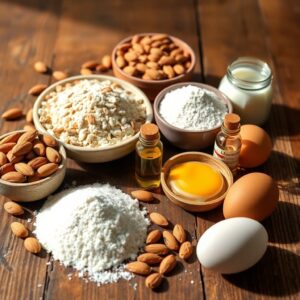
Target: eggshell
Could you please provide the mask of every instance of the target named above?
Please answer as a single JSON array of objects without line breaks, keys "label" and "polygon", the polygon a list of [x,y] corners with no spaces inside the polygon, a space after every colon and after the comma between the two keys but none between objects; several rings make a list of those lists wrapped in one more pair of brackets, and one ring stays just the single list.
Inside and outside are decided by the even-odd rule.
[{"label": "eggshell", "polygon": [[248,124],[241,126],[240,136],[241,134],[242,142],[241,149],[239,159],[239,163],[241,167],[247,168],[251,168],[256,167],[264,163],[269,157],[272,150],[272,143],[270,138],[268,134],[261,128],[255,125]]},{"label": "eggshell", "polygon": [[224,201],[223,208],[223,214],[226,219],[236,217],[245,217],[254,219],[260,221],[268,217],[274,210],[278,201],[279,193],[277,185],[271,177],[263,173],[256,173],[258,172],[248,174],[238,179],[229,189]]},{"label": "eggshell", "polygon": [[232,218],[217,223],[204,232],[199,241],[197,247],[197,256],[200,262],[205,268],[224,274],[229,274],[241,272],[249,268],[258,262],[262,258],[267,248],[268,236],[264,227],[257,221],[247,218]]}]

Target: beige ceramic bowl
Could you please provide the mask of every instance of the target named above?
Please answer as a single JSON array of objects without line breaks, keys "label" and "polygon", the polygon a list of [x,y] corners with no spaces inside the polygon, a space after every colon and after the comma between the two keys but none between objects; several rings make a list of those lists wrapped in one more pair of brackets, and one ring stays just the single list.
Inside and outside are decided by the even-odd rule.
[{"label": "beige ceramic bowl", "polygon": [[[64,179],[66,171],[66,153],[64,148],[60,143],[59,149],[62,159],[61,163],[57,171],[53,174],[45,178],[35,182],[29,183],[13,183],[5,181],[0,178],[0,195],[6,196],[12,200],[22,202],[30,202],[34,201],[39,200],[48,196],[54,192],[62,183]],[[1,135],[0,140],[2,139],[13,132]],[[15,132],[25,132],[24,130],[14,131]]]},{"label": "beige ceramic bowl", "polygon": [[[180,39],[172,36],[169,36],[173,42],[179,46],[185,51],[190,54],[191,60],[191,65],[185,74],[175,77],[171,79],[161,80],[144,80],[140,78],[126,74],[123,70],[118,67],[116,63],[116,53],[120,46],[126,43],[130,42],[133,36],[131,36],[126,38],[119,42],[113,50],[112,57],[112,61],[113,71],[115,76],[131,83],[143,90],[152,102],[159,92],[166,87],[179,82],[183,82],[191,80],[195,66],[196,61],[194,52],[190,46]],[[145,36],[149,35],[151,36],[158,33],[141,33],[134,36]]]},{"label": "beige ceramic bowl", "polygon": [[[134,136],[115,145],[94,148],[90,148],[70,145],[62,142],[59,140],[64,146],[67,152],[67,157],[83,162],[93,163],[100,162],[106,162],[118,159],[128,154],[134,150],[136,142],[137,142],[139,133],[136,133]],[[76,80],[89,79],[96,79],[100,81],[109,80],[117,83],[127,90],[132,92],[145,102],[146,110],[146,122],[151,122],[153,118],[153,112],[151,104],[146,95],[139,89],[127,82],[111,76],[97,75],[82,75],[71,77],[53,84],[44,91],[37,99],[34,105],[33,112],[33,117],[35,126],[39,132],[49,134],[39,121],[38,111],[41,103],[46,95],[52,92],[51,91],[55,90],[56,86],[65,84]]]},{"label": "beige ceramic bowl", "polygon": [[[166,195],[172,202],[188,211],[199,212],[211,210],[221,205],[226,195],[229,188],[233,183],[233,177],[231,172],[229,168],[221,161],[208,154],[200,152],[186,152],[174,156],[167,160],[164,165],[162,169],[161,176],[161,183],[163,190]],[[193,200],[188,199],[173,193],[169,185],[168,180],[169,172],[172,167],[178,164],[183,163],[189,161],[197,161],[209,164],[210,165],[221,172],[224,180],[224,184],[223,188],[218,195],[207,201]]]},{"label": "beige ceramic bowl", "polygon": [[221,92],[215,88],[211,86],[204,84],[193,82],[188,82],[184,83],[178,83],[168,87],[161,91],[157,96],[154,103],[154,114],[156,122],[160,130],[169,142],[178,147],[187,150],[197,150],[205,148],[214,144],[215,138],[221,127],[221,123],[219,126],[212,128],[208,130],[193,130],[181,129],[172,125],[163,119],[159,112],[160,103],[164,98],[167,93],[176,89],[189,85],[196,86],[214,93],[218,97],[219,101],[227,105],[228,110],[228,114],[232,112],[232,106],[230,100]]}]

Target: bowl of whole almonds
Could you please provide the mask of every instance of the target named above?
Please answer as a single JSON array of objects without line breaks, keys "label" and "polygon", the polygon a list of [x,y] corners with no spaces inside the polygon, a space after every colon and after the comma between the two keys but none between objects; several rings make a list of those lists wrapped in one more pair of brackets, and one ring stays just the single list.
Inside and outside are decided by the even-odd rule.
[{"label": "bowl of whole almonds", "polygon": [[60,186],[64,179],[66,170],[66,153],[64,147],[49,135],[39,135],[36,130],[20,130],[7,133],[0,137],[0,194],[16,201],[27,202],[38,200],[46,197],[52,193]]},{"label": "bowl of whole almonds", "polygon": [[163,33],[143,33],[128,37],[121,41],[114,49],[112,55],[112,63],[113,71],[116,77],[123,79],[133,84],[143,90],[152,101],[159,92],[164,88],[175,83],[187,81],[191,80],[195,65],[195,56],[194,52],[190,46],[180,39]]},{"label": "bowl of whole almonds", "polygon": [[45,90],[37,99],[34,105],[33,112],[34,123],[38,131],[42,133],[48,134],[63,144],[66,149],[68,157],[83,162],[88,162],[90,163],[111,161],[122,157],[134,150],[141,125],[147,122],[151,122],[153,117],[153,113],[150,101],[142,91],[129,83],[114,77],[101,75],[82,75],[72,77],[55,83]]}]

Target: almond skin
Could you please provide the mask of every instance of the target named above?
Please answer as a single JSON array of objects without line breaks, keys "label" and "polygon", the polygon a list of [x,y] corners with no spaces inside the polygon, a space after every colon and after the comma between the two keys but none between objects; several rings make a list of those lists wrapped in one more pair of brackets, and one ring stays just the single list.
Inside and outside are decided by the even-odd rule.
[{"label": "almond skin", "polygon": [[9,172],[3,175],[2,175],[1,179],[7,181],[11,182],[12,183],[22,183],[26,181],[26,176],[25,176],[22,174],[18,172],[12,171],[13,172]]},{"label": "almond skin", "polygon": [[20,143],[31,142],[35,139],[37,135],[37,131],[34,129],[35,130],[27,131],[21,135],[19,139],[18,140],[19,145]]},{"label": "almond skin", "polygon": [[30,131],[35,130],[35,128],[33,124],[25,124],[23,127],[24,130],[26,131]]},{"label": "almond skin", "polygon": [[52,75],[54,78],[54,79],[58,80],[62,80],[68,77],[68,74],[66,72],[62,71],[54,71]]},{"label": "almond skin", "polygon": [[157,264],[161,262],[163,258],[158,255],[153,253],[144,253],[140,255],[137,258],[138,261],[146,263],[150,265]]},{"label": "almond skin", "polygon": [[192,244],[188,241],[184,242],[180,247],[179,252],[179,257],[182,259],[186,260],[191,256],[193,252],[193,248]]},{"label": "almond skin", "polygon": [[28,231],[26,227],[21,223],[17,222],[12,222],[10,226],[12,231],[14,235],[20,238],[26,238],[28,235]]},{"label": "almond skin", "polygon": [[44,62],[40,61],[37,61],[34,65],[35,72],[36,70],[39,73],[46,73],[48,71],[48,67],[47,66]]},{"label": "almond skin", "polygon": [[177,263],[176,257],[172,254],[166,256],[162,261],[159,267],[159,273],[161,274],[165,274],[171,272],[175,267]]},{"label": "almond skin", "polygon": [[54,163],[48,163],[38,168],[37,171],[38,176],[42,178],[49,176],[54,173],[58,169],[58,165]]},{"label": "almond skin", "polygon": [[30,95],[37,96],[41,94],[47,87],[47,85],[45,84],[37,84],[35,85],[29,89],[28,94]]},{"label": "almond skin", "polygon": [[145,283],[146,287],[153,289],[157,288],[161,283],[163,279],[162,275],[159,273],[154,273],[152,274],[151,274],[146,278]]},{"label": "almond skin", "polygon": [[149,218],[150,216],[150,219],[153,223],[162,227],[167,227],[168,225],[168,221],[164,216],[159,213],[155,212],[151,213],[150,212]]},{"label": "almond skin", "polygon": [[137,261],[136,262],[132,262],[127,264],[126,267],[127,270],[133,273],[140,275],[146,275],[150,274],[151,270],[150,266],[143,262]]},{"label": "almond skin", "polygon": [[12,150],[7,153],[7,158],[9,161],[11,163],[15,164],[23,160],[24,156],[16,156],[12,154]]},{"label": "almond skin", "polygon": [[0,152],[2,152],[6,154],[11,150],[13,149],[13,147],[17,144],[15,143],[10,143],[12,142],[8,143],[2,144],[0,146]]},{"label": "almond skin", "polygon": [[148,191],[142,190],[136,190],[131,192],[132,197],[137,199],[142,202],[149,202],[153,201],[154,198],[152,193]]},{"label": "almond skin", "polygon": [[14,167],[15,167],[16,171],[24,175],[25,176],[32,176],[34,175],[34,171],[32,167],[25,163],[21,162],[20,163],[16,163]]},{"label": "almond skin", "polygon": [[186,233],[184,229],[180,224],[176,224],[173,229],[173,234],[175,238],[176,238],[179,243],[182,243],[186,241]]},{"label": "almond skin", "polygon": [[12,149],[12,153],[13,155],[18,156],[25,155],[31,151],[33,146],[32,143],[28,142],[20,143],[18,142]]},{"label": "almond skin", "polygon": [[90,60],[88,61],[87,61],[81,65],[81,68],[84,69],[94,70],[99,64],[99,62],[94,60]]},{"label": "almond skin", "polygon": [[14,202],[10,201],[9,201],[4,204],[4,209],[5,209],[7,213],[17,216],[25,214],[24,213],[24,209],[18,204]]},{"label": "almond skin", "polygon": [[36,157],[34,158],[28,162],[28,165],[34,169],[37,169],[44,165],[48,163],[48,161],[46,157]]},{"label": "almond skin", "polygon": [[112,65],[112,62],[111,55],[104,55],[102,58],[101,62],[103,66],[107,68],[107,69],[111,69]]},{"label": "almond skin", "polygon": [[151,245],[146,245],[144,248],[145,252],[152,253],[159,255],[165,255],[169,253],[169,249],[165,246],[167,245],[161,244],[149,244]]},{"label": "almond skin", "polygon": [[57,150],[51,147],[47,147],[46,150],[46,156],[49,161],[53,163],[59,164],[61,161],[61,156]]},{"label": "almond skin", "polygon": [[16,108],[12,108],[7,110],[2,114],[2,118],[6,120],[14,120],[19,118],[23,116],[23,112],[22,109],[18,108],[14,107]]},{"label": "almond skin", "polygon": [[37,239],[32,237],[29,237],[25,239],[24,244],[25,249],[30,252],[36,254],[40,252],[41,250],[41,245]]},{"label": "almond skin", "polygon": [[12,163],[6,163],[6,164],[0,167],[0,174],[3,175],[10,172],[15,171],[14,166]]},{"label": "almond skin", "polygon": [[0,145],[7,143],[16,143],[21,135],[20,131],[15,133],[10,134],[4,138],[0,141]]},{"label": "almond skin", "polygon": [[146,240],[146,244],[151,244],[156,243],[161,239],[162,235],[161,231],[159,230],[152,230],[147,236]]},{"label": "almond skin", "polygon": [[46,154],[46,148],[44,144],[40,141],[39,140],[35,140],[33,143],[33,148],[32,148],[34,152],[37,156],[45,156]]},{"label": "almond skin", "polygon": [[6,155],[2,152],[0,152],[0,166],[2,166],[6,164],[7,163],[7,159]]},{"label": "almond skin", "polygon": [[57,142],[54,138],[49,135],[43,135],[42,138],[42,140],[46,146],[51,147],[53,148],[57,146]]},{"label": "almond skin", "polygon": [[31,110],[30,108],[26,114],[26,122],[31,123],[33,122],[33,110],[31,107]]},{"label": "almond skin", "polygon": [[173,234],[167,231],[163,231],[163,239],[165,244],[170,250],[177,251],[179,248],[179,246],[177,241],[173,235]]},{"label": "almond skin", "polygon": [[80,74],[83,75],[89,75],[93,74],[93,71],[87,68],[83,68],[80,70]]}]

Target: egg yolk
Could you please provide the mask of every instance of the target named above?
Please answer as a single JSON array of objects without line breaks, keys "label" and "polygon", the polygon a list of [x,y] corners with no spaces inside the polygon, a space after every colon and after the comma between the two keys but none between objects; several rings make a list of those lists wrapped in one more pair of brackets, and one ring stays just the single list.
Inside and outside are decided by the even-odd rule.
[{"label": "egg yolk", "polygon": [[173,192],[180,195],[184,196],[188,198],[200,200],[204,201],[218,194],[222,189],[224,183],[221,173],[214,168],[208,164],[196,161],[191,161],[176,165],[171,169],[168,177],[169,183]]}]

